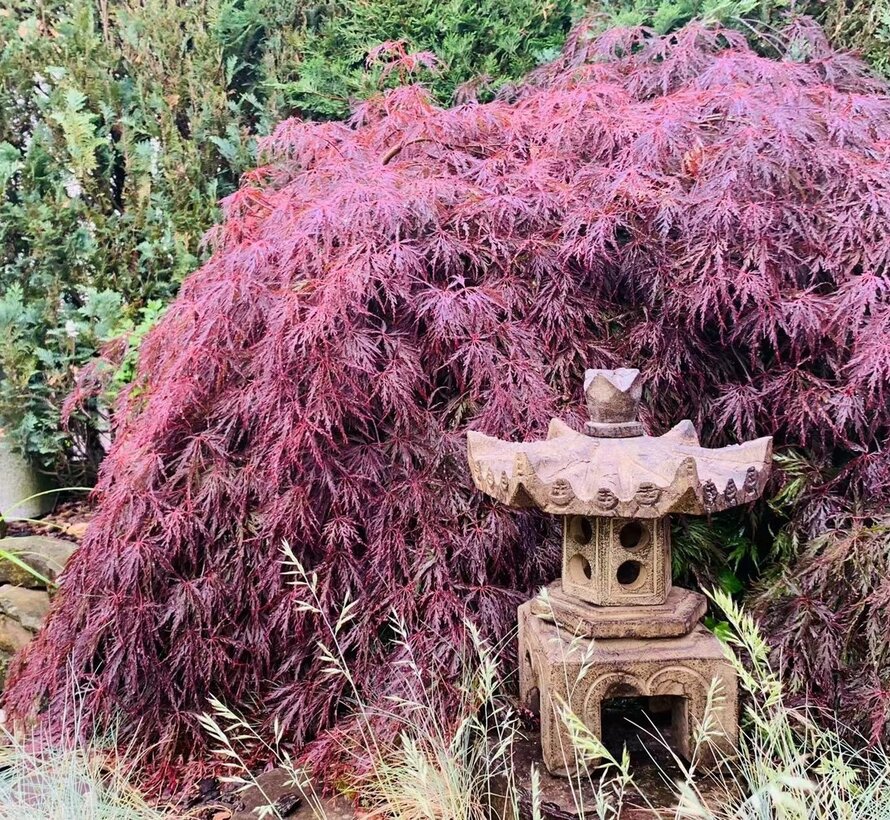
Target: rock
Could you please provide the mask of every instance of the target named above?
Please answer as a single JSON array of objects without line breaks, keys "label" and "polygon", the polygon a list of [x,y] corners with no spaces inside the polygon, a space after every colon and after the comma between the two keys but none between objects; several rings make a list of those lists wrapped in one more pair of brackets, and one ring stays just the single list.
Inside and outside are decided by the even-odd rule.
[{"label": "rock", "polygon": [[4,686],[9,663],[14,655],[32,639],[33,634],[16,621],[5,615],[0,615],[0,690]]},{"label": "rock", "polygon": [[290,774],[283,769],[278,768],[260,774],[256,779],[256,784],[245,790],[241,796],[242,810],[234,815],[233,820],[240,820],[244,818],[257,817],[259,808],[271,804],[275,806],[277,815],[287,817],[301,805],[304,801]]},{"label": "rock", "polygon": [[83,539],[89,526],[89,521],[79,521],[71,524],[65,525],[64,532],[74,538],[79,542]]},{"label": "rock", "polygon": [[32,633],[27,630],[17,621],[5,615],[0,615],[0,652],[7,653],[10,655],[14,654],[24,647],[33,637]]},{"label": "rock", "polygon": [[[61,539],[43,536],[25,536],[23,537],[9,537],[0,539],[0,549],[13,554],[42,576],[54,582],[76,548],[75,544]],[[0,584],[9,584],[34,588],[45,587],[44,583],[31,573],[8,560],[0,559]]]},{"label": "rock", "polygon": [[[258,786],[250,786],[241,795],[242,808],[232,816],[232,820],[257,820],[261,807],[268,805],[270,801],[276,807],[276,816],[290,818],[294,820],[315,820],[318,814],[308,800],[304,799],[288,771],[278,768],[259,775],[256,779]],[[350,803],[342,798],[326,799],[319,798],[324,817],[328,820],[353,820],[355,814]]]},{"label": "rock", "polygon": [[9,666],[13,656],[12,654],[0,651],[0,692],[4,688]]},{"label": "rock", "polygon": [[0,587],[0,611],[11,619],[18,622],[27,630],[35,632],[39,629],[49,610],[50,602],[48,593],[42,590],[34,590],[7,584]]},{"label": "rock", "polygon": [[[352,806],[351,802],[341,797],[320,799],[324,820],[355,820],[359,815]],[[317,814],[312,806],[304,805],[294,816],[294,820],[316,820]]]}]

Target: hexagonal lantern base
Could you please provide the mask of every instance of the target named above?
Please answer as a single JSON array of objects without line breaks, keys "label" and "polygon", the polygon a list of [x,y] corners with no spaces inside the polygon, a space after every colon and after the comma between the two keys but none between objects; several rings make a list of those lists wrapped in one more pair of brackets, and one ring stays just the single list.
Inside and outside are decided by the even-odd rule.
[{"label": "hexagonal lantern base", "polygon": [[598,639],[635,638],[661,638],[678,637],[688,634],[707,610],[707,600],[702,594],[677,587],[672,587],[664,603],[641,607],[633,605],[597,607],[578,600],[565,592],[562,582],[558,580],[547,586],[546,591],[529,602],[531,612],[546,621],[559,624],[574,635]]},{"label": "hexagonal lantern base", "polygon": [[547,770],[554,775],[568,775],[576,771],[570,736],[559,715],[559,700],[564,701],[596,737],[602,737],[602,715],[605,702],[619,698],[648,698],[659,708],[671,710],[671,744],[680,756],[689,759],[694,742],[695,727],[704,719],[709,688],[714,677],[720,681],[721,697],[712,707],[711,716],[719,729],[711,746],[701,750],[700,760],[706,764],[719,750],[731,755],[738,740],[738,688],[735,672],[726,660],[719,640],[701,625],[696,625],[688,634],[669,638],[621,638],[593,641],[578,637],[534,614],[531,601],[519,607],[520,698],[525,705],[540,712],[542,756]]}]

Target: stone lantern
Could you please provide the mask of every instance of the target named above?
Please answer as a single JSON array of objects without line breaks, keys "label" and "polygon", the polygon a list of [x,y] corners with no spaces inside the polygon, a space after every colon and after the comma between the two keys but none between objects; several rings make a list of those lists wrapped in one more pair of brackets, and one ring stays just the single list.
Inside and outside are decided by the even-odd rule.
[{"label": "stone lantern", "polygon": [[601,737],[603,705],[616,698],[644,698],[655,710],[671,710],[671,744],[682,757],[690,758],[696,724],[704,719],[708,691],[714,678],[719,680],[721,697],[712,706],[712,717],[720,727],[705,754],[714,755],[717,745],[729,754],[737,741],[737,680],[717,638],[699,623],[707,602],[701,594],[671,586],[670,514],[706,515],[755,500],[763,492],[771,462],[771,437],[717,449],[701,448],[694,425],[685,419],[662,436],[646,436],[637,417],[642,388],[639,370],[587,370],[584,385],[590,419],[581,433],[553,418],[546,440],[525,443],[505,441],[474,432],[468,433],[468,459],[476,487],[503,503],[516,507],[534,507],[563,517],[562,577],[543,594],[519,607],[520,696],[528,707],[540,711],[542,754],[546,768],[553,774],[570,774],[575,766],[568,734],[558,713],[558,701],[566,703],[594,734]]}]

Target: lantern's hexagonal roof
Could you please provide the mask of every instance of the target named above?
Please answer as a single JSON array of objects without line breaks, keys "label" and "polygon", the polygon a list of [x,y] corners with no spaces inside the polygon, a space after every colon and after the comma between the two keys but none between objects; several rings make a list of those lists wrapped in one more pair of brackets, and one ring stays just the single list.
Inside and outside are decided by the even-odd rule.
[{"label": "lantern's hexagonal roof", "polygon": [[[468,457],[475,484],[481,490],[509,506],[536,507],[550,513],[654,519],[670,513],[707,514],[757,499],[763,491],[771,465],[772,438],[766,437],[742,444],[713,449],[701,447],[692,421],[684,420],[662,436],[635,435],[634,422],[626,404],[638,402],[637,371],[589,371],[585,382],[589,404],[594,400],[587,435],[574,430],[557,419],[552,419],[546,440],[531,442],[508,442],[476,432],[468,432]],[[607,406],[620,408],[612,417]],[[615,389],[604,389],[604,380]]]}]

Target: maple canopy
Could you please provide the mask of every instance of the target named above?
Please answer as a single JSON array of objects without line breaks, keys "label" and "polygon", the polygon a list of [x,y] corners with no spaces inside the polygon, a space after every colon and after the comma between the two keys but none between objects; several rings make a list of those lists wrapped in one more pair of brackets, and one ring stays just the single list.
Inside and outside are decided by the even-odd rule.
[{"label": "maple canopy", "polygon": [[559,58],[492,103],[436,108],[421,86],[402,87],[359,105],[348,123],[283,122],[261,145],[266,159],[224,203],[225,220],[208,234],[214,255],[185,284],[168,313],[143,344],[137,380],[118,408],[118,431],[98,484],[99,510],[57,596],[47,625],[14,665],[4,703],[15,717],[40,706],[47,724],[61,729],[73,675],[84,691],[85,725],[117,721],[121,738],[144,744],[158,765],[206,759],[207,742],[196,720],[211,694],[270,728],[276,720],[296,746],[316,738],[315,759],[338,747],[328,730],[344,710],[345,681],[328,675],[316,644],[327,632],[283,574],[280,546],[285,539],[317,579],[324,606],[337,612],[346,594],[359,603],[340,639],[365,699],[400,691],[405,673],[386,621],[397,610],[430,677],[458,676],[467,617],[498,642],[514,627],[516,605],[557,572],[558,551],[544,515],[503,509],[474,489],[465,459],[466,429],[515,440],[542,436],[554,415],[579,429],[583,420],[581,378],[586,367],[637,366],[646,374],[649,433],[688,415],[709,447],[763,435],[806,447],[821,464],[838,466],[832,488],[807,507],[807,526],[816,531],[854,498],[887,501],[890,456],[882,446],[890,419],[890,278],[890,99],[856,59],[830,51],[817,29],[799,23],[786,34],[793,46],[781,60],[757,56],[738,33],[693,25],[664,38],[644,29],[612,30],[597,38],[581,23]]}]

